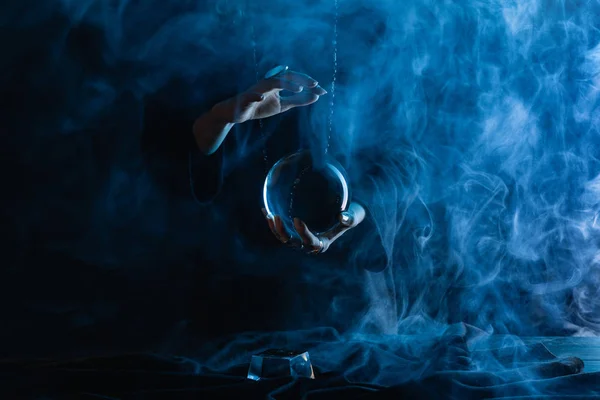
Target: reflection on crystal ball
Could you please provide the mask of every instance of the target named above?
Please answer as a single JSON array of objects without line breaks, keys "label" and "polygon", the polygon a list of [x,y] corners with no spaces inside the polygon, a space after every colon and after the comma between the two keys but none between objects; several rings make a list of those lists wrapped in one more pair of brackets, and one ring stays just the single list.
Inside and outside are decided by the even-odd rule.
[{"label": "reflection on crystal ball", "polygon": [[298,218],[305,222],[311,231],[315,233],[325,232],[336,224],[339,213],[346,210],[350,201],[350,193],[346,173],[342,166],[332,158],[327,156],[314,157],[309,151],[304,150],[285,157],[277,162],[269,172],[265,181],[263,196],[264,204],[268,213],[272,215],[279,215],[289,232],[295,232],[293,225],[293,218]]}]

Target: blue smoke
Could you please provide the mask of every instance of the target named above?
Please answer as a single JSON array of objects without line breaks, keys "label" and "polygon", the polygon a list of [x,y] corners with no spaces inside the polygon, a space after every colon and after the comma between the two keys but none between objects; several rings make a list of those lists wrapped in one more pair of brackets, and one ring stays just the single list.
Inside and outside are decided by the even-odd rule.
[{"label": "blue smoke", "polygon": [[[599,102],[600,72],[600,4],[594,2],[525,0],[503,1],[394,1],[338,0],[337,72],[331,147],[367,191],[368,209],[375,228],[363,242],[340,239],[348,260],[342,269],[323,260],[307,259],[302,282],[323,292],[333,285],[322,326],[346,320],[349,331],[397,334],[444,330],[438,326],[465,321],[487,332],[521,335],[561,334],[597,336],[600,332],[600,226]],[[266,255],[254,249],[251,241],[231,234],[241,222],[228,215],[229,198],[208,208],[174,200],[152,179],[139,148],[143,98],[159,94],[171,79],[181,82],[182,91],[168,97],[174,105],[188,106],[215,101],[212,84],[233,92],[247,89],[257,73],[281,62],[315,77],[329,90],[333,74],[334,0],[245,2],[229,0],[196,2],[64,1],[17,3],[3,12],[2,85],[13,88],[3,116],[8,145],[31,186],[21,200],[10,203],[12,214],[5,217],[20,229],[23,242],[42,231],[45,246],[103,267],[128,265],[126,274],[162,274],[158,266],[177,261],[200,241],[207,258],[218,260],[222,254],[214,246],[226,239],[239,264],[230,270],[257,275],[276,275],[274,261],[288,253]],[[331,98],[324,97],[309,110],[291,111],[303,117],[298,128],[305,144],[318,148],[327,139]],[[248,125],[234,131],[225,158],[225,178],[260,155],[261,141],[250,140]],[[378,246],[382,246],[388,268],[376,274],[362,269]],[[210,81],[217,71],[232,71],[227,82]],[[366,307],[355,306],[353,295],[365,300]],[[48,226],[62,226],[61,234],[56,236]],[[258,52],[258,65],[254,65],[252,41]],[[99,144],[111,150],[104,154],[96,153]],[[249,272],[245,266],[259,264],[263,267]]]}]

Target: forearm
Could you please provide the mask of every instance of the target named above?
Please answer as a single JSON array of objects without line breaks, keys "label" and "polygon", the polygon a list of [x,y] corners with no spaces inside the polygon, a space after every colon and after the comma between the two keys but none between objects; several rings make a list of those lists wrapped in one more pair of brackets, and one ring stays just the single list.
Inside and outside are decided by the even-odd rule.
[{"label": "forearm", "polygon": [[220,120],[215,117],[212,111],[209,111],[198,118],[194,123],[193,128],[193,132],[196,144],[202,153],[206,155],[211,155],[219,148],[235,124],[231,122]]}]

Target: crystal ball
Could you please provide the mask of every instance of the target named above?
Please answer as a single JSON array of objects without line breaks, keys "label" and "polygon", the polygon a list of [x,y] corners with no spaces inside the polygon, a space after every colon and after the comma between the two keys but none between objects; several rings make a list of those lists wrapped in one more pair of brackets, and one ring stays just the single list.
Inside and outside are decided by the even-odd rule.
[{"label": "crystal ball", "polygon": [[263,194],[264,207],[271,216],[276,215],[280,216],[286,229],[291,233],[295,232],[293,219],[298,218],[305,222],[308,227],[312,232],[317,234],[325,232],[337,224],[339,214],[348,209],[351,195],[346,172],[342,166],[332,157],[325,155],[314,156],[309,150],[303,150],[280,159],[271,169],[265,179]]}]

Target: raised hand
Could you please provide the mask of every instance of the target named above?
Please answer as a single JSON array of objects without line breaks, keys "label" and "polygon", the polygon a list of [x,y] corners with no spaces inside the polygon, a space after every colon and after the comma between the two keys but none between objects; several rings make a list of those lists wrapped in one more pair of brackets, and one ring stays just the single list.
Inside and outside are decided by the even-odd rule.
[{"label": "raised hand", "polygon": [[[194,137],[199,149],[206,155],[214,153],[220,146],[233,126],[250,120],[267,118],[284,112],[296,107],[306,106],[315,103],[323,95],[327,93],[324,89],[319,86],[316,80],[305,74],[287,70],[287,67],[278,67],[276,73],[270,74],[244,92],[214,105],[210,112],[205,113],[194,122],[193,129]],[[292,93],[288,96],[282,96],[281,92]]]},{"label": "raised hand", "polygon": [[[319,86],[316,80],[305,74],[293,71],[284,70],[279,74],[261,80],[246,91],[215,105],[211,111],[214,118],[231,123],[242,123],[250,120],[267,118],[284,112],[296,107],[305,106],[315,103],[323,95],[327,93],[324,89]],[[285,97],[280,95],[283,90],[294,93]]]},{"label": "raised hand", "polygon": [[347,211],[343,212],[338,215],[338,223],[332,228],[326,232],[318,235],[314,234],[303,221],[297,218],[294,219],[294,227],[298,238],[286,230],[280,216],[267,215],[267,210],[263,209],[263,214],[267,220],[268,225],[275,237],[283,243],[289,246],[303,251],[309,254],[318,254],[327,251],[331,244],[346,232],[355,227],[363,221],[366,213],[363,207],[357,203],[351,203]]}]

